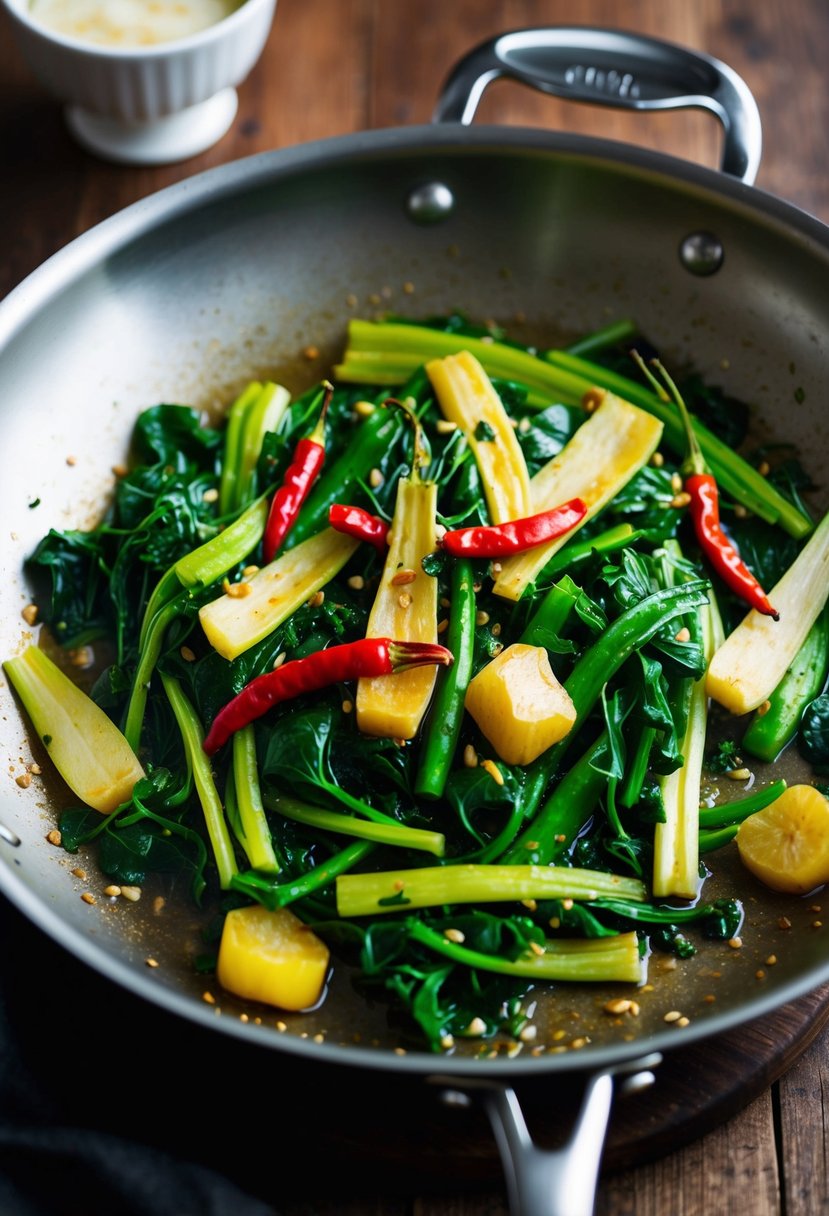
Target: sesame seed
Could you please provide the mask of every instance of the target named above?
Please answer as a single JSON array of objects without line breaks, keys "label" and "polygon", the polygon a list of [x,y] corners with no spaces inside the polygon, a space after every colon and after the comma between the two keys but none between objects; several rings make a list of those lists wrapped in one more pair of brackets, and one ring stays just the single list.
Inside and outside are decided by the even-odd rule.
[{"label": "sesame seed", "polygon": [[728,946],[734,949],[738,949],[742,947],[742,940],[739,935],[728,940]]},{"label": "sesame seed", "polygon": [[436,543],[439,545],[445,536],[447,529],[444,524],[436,523],[435,528]]},{"label": "sesame seed", "polygon": [[492,647],[491,654],[493,658],[496,657],[503,651],[504,647],[502,643],[498,642],[497,644]]},{"label": "sesame seed", "polygon": [[85,892],[81,895],[81,899],[87,904],[94,905],[96,902],[95,896],[89,892]]},{"label": "sesame seed", "polygon": [[770,471],[770,464],[764,460],[758,465],[757,470],[758,474],[763,477],[767,477]]},{"label": "sesame seed", "polygon": [[679,473],[674,472],[671,477],[670,485],[673,493],[677,494],[683,490],[683,481],[682,477]]},{"label": "sesame seed", "polygon": [[490,759],[485,759],[480,762],[480,766],[490,775],[497,785],[504,786],[504,778],[498,766]]},{"label": "sesame seed", "polygon": [[478,766],[478,759],[475,749],[472,744],[467,744],[464,749],[463,760],[465,767],[470,768],[474,768]]},{"label": "sesame seed", "polygon": [[555,929],[559,929],[561,925],[561,921],[558,916],[554,916],[549,919],[549,924],[551,928]]},{"label": "sesame seed", "polygon": [[491,573],[493,577],[501,573],[503,568],[502,563],[498,562],[492,562],[490,568]]},{"label": "sesame seed", "polygon": [[396,572],[392,577],[390,581],[392,585],[396,586],[409,584],[415,580],[417,576],[413,569],[405,568]]},{"label": "sesame seed", "polygon": [[579,1050],[583,1048],[590,1040],[586,1037],[579,1037],[573,1040],[570,1045],[572,1049]]},{"label": "sesame seed", "polygon": [[244,578],[250,578],[259,572],[260,566],[253,564],[244,567],[242,574]]},{"label": "sesame seed", "polygon": [[770,700],[766,700],[758,707],[756,713],[758,717],[765,716],[771,708],[771,704]]},{"label": "sesame seed", "polygon": [[362,590],[365,585],[365,581],[362,575],[355,575],[348,578],[347,583],[350,588],[354,590]]},{"label": "sesame seed", "polygon": [[737,504],[734,508],[735,517],[742,519],[747,519],[750,513],[746,507],[741,504]]},{"label": "sesame seed", "polygon": [[276,1021],[276,1028],[281,1032],[287,1031],[287,1024],[281,1020]]},{"label": "sesame seed", "polygon": [[157,915],[161,913],[166,903],[164,896],[156,896],[153,901],[153,912]]},{"label": "sesame seed", "polygon": [[137,902],[141,897],[141,888],[137,886],[128,886],[122,885],[121,890],[121,895],[129,901],[132,902]]},{"label": "sesame seed", "polygon": [[673,1010],[668,1012],[663,1016],[663,1020],[667,1023],[672,1023],[678,1021],[682,1016],[680,1011]]},{"label": "sesame seed", "polygon": [[318,358],[319,354],[319,348],[314,345],[309,345],[304,349],[303,354],[307,360],[312,360]]},{"label": "sesame seed", "polygon": [[27,765],[27,770],[33,775],[41,775],[42,770],[39,764],[35,762],[33,762]]},{"label": "sesame seed", "polygon": [[631,1016],[638,1017],[640,1013],[640,1006],[638,1002],[631,999],[629,1012]]},{"label": "sesame seed", "polygon": [[449,626],[449,622],[448,618],[444,618],[438,622],[437,629],[437,633],[441,634],[447,630]]},{"label": "sesame seed", "polygon": [[403,592],[398,597],[398,603],[401,608],[405,610],[412,604],[413,598],[411,594],[407,592]]},{"label": "sesame seed", "polygon": [[477,626],[481,626],[486,625],[489,621],[489,614],[483,610],[477,610],[475,618],[475,622]]},{"label": "sesame seed", "polygon": [[465,940],[465,936],[461,930],[451,927],[444,930],[444,935],[448,940],[457,944],[462,944]]},{"label": "sesame seed", "polygon": [[28,625],[33,626],[36,622],[39,610],[37,605],[30,603],[23,608],[21,615],[24,620]]},{"label": "sesame seed", "polygon": [[454,1038],[450,1033],[442,1037],[440,1041],[440,1045],[444,1050],[448,1050],[454,1047]]},{"label": "sesame seed", "polygon": [[180,648],[180,655],[183,660],[189,663],[195,661],[196,657],[195,653],[189,646],[183,645]]},{"label": "sesame seed", "polygon": [[158,960],[153,957],[148,957],[145,961],[147,966],[154,969],[159,966]]},{"label": "sesame seed", "polygon": [[766,972],[762,969],[758,969],[755,973],[755,979],[761,980],[765,978]]},{"label": "sesame seed", "polygon": [[52,829],[47,833],[45,838],[47,842],[55,846],[60,846],[62,842],[61,832],[57,829]]},{"label": "sesame seed", "polygon": [[740,781],[748,780],[752,776],[751,771],[746,767],[729,770],[725,775],[731,780]]},{"label": "sesame seed", "polygon": [[775,954],[770,954],[765,960],[766,966],[773,966],[777,964],[777,958]]},{"label": "sesame seed", "polygon": [[537,909],[537,901],[532,898],[527,899],[523,899],[520,901],[523,907],[524,906],[534,913]]},{"label": "sesame seed", "polygon": [[208,991],[204,991],[202,995],[202,1000],[206,1003],[210,1005],[216,1005],[216,1000],[212,993]]},{"label": "sesame seed", "polygon": [[822,906],[818,904],[814,904],[809,907],[810,912],[819,913],[822,911]]},{"label": "sesame seed", "polygon": [[413,294],[415,290],[415,286],[411,281],[407,281],[403,283],[403,292],[406,294]]},{"label": "sesame seed", "polygon": [[778,927],[783,930],[788,930],[792,928],[792,923],[787,917],[781,916],[778,920]]},{"label": "sesame seed", "polygon": [[121,889],[119,885],[111,884],[104,888],[103,894],[108,897],[113,898],[117,898],[121,893]]},{"label": "sesame seed", "polygon": [[812,927],[816,929],[822,927],[822,921],[820,920],[814,920],[812,923]]},{"label": "sesame seed", "polygon": [[671,508],[679,509],[690,505],[691,497],[687,491],[682,491],[676,494],[675,494],[670,503]]},{"label": "sesame seed", "polygon": [[362,400],[355,403],[354,410],[357,415],[363,417],[367,417],[374,413],[376,408],[372,402]]},{"label": "sesame seed", "polygon": [[532,941],[528,944],[530,949],[536,956],[541,956],[545,954],[545,947],[539,943]]},{"label": "sesame seed", "polygon": [[519,1038],[524,1042],[532,1042],[537,1038],[538,1030],[537,1026],[533,1024],[528,1024],[522,1028],[519,1034]]},{"label": "sesame seed", "polygon": [[281,652],[275,659],[272,666],[272,670],[276,670],[283,665],[287,657],[286,652]]},{"label": "sesame seed", "polygon": [[650,461],[651,465],[656,468],[661,468],[664,464],[664,456],[659,452],[657,451],[652,454]]},{"label": "sesame seed", "polygon": [[384,476],[379,468],[376,467],[371,469],[369,476],[369,483],[372,488],[377,488],[383,484],[384,480]]},{"label": "sesame seed", "polygon": [[31,784],[32,778],[30,772],[24,772],[15,779],[17,785],[23,789],[27,789]]},{"label": "sesame seed", "polygon": [[618,1015],[629,1012],[631,1003],[629,999],[623,998],[607,1001],[603,1007],[605,1012],[611,1015]]},{"label": "sesame seed", "polygon": [[691,636],[690,631],[687,627],[683,627],[675,634],[675,641],[683,643],[689,641]]},{"label": "sesame seed", "polygon": [[68,651],[68,657],[71,665],[81,670],[88,669],[94,663],[94,654],[92,648],[88,646],[83,646]]},{"label": "sesame seed", "polygon": [[407,1054],[406,1049],[400,1046],[394,1047],[394,1053],[399,1056],[403,1056]]},{"label": "sesame seed", "polygon": [[71,874],[75,877],[81,880],[85,880],[87,876],[86,871],[79,867],[77,867],[72,869]]},{"label": "sesame seed", "polygon": [[596,411],[603,402],[605,395],[605,391],[595,387],[590,389],[583,395],[581,403],[583,408],[587,413],[591,414]]},{"label": "sesame seed", "polygon": [[77,464],[77,458],[73,455],[67,456],[65,461],[66,465],[72,467]]},{"label": "sesame seed", "polygon": [[215,487],[211,487],[206,490],[203,495],[203,502],[210,503],[216,502],[219,498],[219,490]]},{"label": "sesame seed", "polygon": [[452,420],[446,419],[439,419],[435,425],[436,432],[440,434],[447,434],[452,433],[458,429],[458,424]]},{"label": "sesame seed", "polygon": [[354,707],[353,702],[349,700],[344,700],[341,706],[343,714],[348,714],[352,712]]},{"label": "sesame seed", "polygon": [[117,464],[112,466],[111,471],[115,477],[122,478],[128,475],[128,469],[126,465],[122,464]]},{"label": "sesame seed", "polygon": [[686,1027],[690,1024],[690,1020],[687,1016],[683,1016],[678,1019],[676,1023],[677,1027],[682,1028]]},{"label": "sesame seed", "polygon": [[230,583],[226,576],[222,584],[225,594],[232,598],[243,598],[247,596],[252,592],[249,584],[245,582]]},{"label": "sesame seed", "polygon": [[464,1033],[471,1036],[481,1036],[485,1033],[487,1028],[486,1023],[480,1016],[475,1016],[470,1022]]},{"label": "sesame seed", "polygon": [[566,898],[561,900],[561,906],[563,910],[568,911],[572,909],[574,905],[574,902],[572,898]]},{"label": "sesame seed", "polygon": [[313,1042],[320,1044],[324,1042],[324,1036],[322,1033],[318,1033],[313,1036]]},{"label": "sesame seed", "polygon": [[716,999],[715,995],[711,994],[708,994],[703,997],[705,1003],[715,1003]]}]

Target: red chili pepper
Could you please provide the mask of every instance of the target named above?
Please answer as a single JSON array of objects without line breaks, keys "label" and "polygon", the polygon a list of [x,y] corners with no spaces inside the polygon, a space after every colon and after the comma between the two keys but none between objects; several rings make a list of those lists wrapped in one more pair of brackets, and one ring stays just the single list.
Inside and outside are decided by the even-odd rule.
[{"label": "red chili pepper", "polygon": [[326,381],[324,400],[318,421],[312,433],[297,443],[291,463],[285,473],[282,484],[275,492],[272,498],[263,538],[263,556],[266,563],[271,562],[290,528],[321,469],[325,458],[324,436],[326,416],[333,389]]},{"label": "red chili pepper", "polygon": [[[753,609],[778,621],[779,615],[772,606],[760,583],[741,558],[738,550],[725,533],[720,523],[718,486],[705,461],[684,401],[675,383],[657,358],[652,363],[662,375],[681,414],[688,444],[688,455],[681,468],[684,488],[690,499],[689,509],[697,540],[706,558],[728,587]],[[664,392],[649,372],[640,356],[634,351],[632,356],[659,393],[664,396]]]},{"label": "red chili pepper", "polygon": [[581,499],[575,498],[556,507],[531,516],[490,526],[479,526],[447,531],[442,538],[441,545],[452,556],[498,557],[519,553],[552,540],[575,527],[587,514],[587,506]]},{"label": "red chili pepper", "polygon": [[329,507],[329,524],[337,531],[365,541],[375,546],[381,553],[385,554],[387,547],[388,524],[378,516],[370,514],[367,510],[357,506],[335,503]]},{"label": "red chili pepper", "polygon": [[234,733],[265,713],[275,705],[304,693],[315,691],[341,681],[387,675],[428,664],[452,665],[452,652],[438,644],[400,641],[383,638],[365,638],[354,642],[335,645],[304,657],[284,663],[276,669],[256,677],[217,714],[203,743],[203,751],[212,756]]}]

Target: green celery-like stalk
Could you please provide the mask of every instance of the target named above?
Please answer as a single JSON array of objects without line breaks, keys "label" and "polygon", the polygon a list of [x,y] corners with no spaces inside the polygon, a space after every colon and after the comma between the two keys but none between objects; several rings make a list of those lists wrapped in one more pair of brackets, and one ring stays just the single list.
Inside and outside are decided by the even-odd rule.
[{"label": "green celery-like stalk", "polygon": [[262,383],[254,381],[248,384],[232,403],[227,413],[224,452],[219,494],[219,514],[225,515],[231,512],[237,499],[237,483],[241,461],[241,451],[245,417],[250,407],[262,391]]},{"label": "green celery-like stalk", "polygon": [[203,813],[217,868],[221,890],[230,889],[232,879],[238,872],[233,846],[208,757],[203,749],[203,731],[197,715],[176,679],[163,673],[161,680],[177,723]]},{"label": "green celery-like stalk", "polygon": [[637,934],[632,932],[594,939],[548,939],[541,954],[531,954],[515,960],[493,956],[452,942],[440,933],[417,921],[411,921],[408,927],[412,938],[440,954],[458,963],[480,970],[511,976],[548,981],[597,982],[628,981],[634,983],[642,982],[644,965],[640,955]]},{"label": "green celery-like stalk", "polygon": [[124,734],[131,747],[137,752],[140,746],[142,729],[151,679],[162,650],[166,630],[181,610],[185,592],[181,592],[178,596],[164,603],[156,612],[147,629],[134,676],[124,722]]},{"label": "green celery-like stalk", "polygon": [[591,383],[582,376],[569,373],[517,348],[495,341],[491,342],[458,334],[446,333],[423,326],[352,319],[348,325],[347,343],[342,362],[334,367],[334,375],[340,381],[392,386],[402,383],[426,361],[467,350],[477,358],[491,377],[516,380],[530,389],[528,405],[547,406],[552,399],[565,404],[578,405]]},{"label": "green celery-like stalk", "polygon": [[239,450],[238,469],[235,482],[232,509],[240,509],[248,503],[255,491],[255,474],[265,435],[276,430],[290,402],[290,394],[284,386],[267,381],[259,394],[249,405],[244,415]]},{"label": "green celery-like stalk", "polygon": [[572,542],[555,553],[541,571],[538,577],[539,582],[579,565],[596,553],[605,554],[633,544],[646,533],[642,530],[636,530],[629,524],[619,524],[586,540]]},{"label": "green celery-like stalk", "polygon": [[611,347],[630,342],[638,332],[636,324],[630,319],[623,319],[611,323],[581,338],[566,348],[567,353],[585,358],[596,354]]},{"label": "green celery-like stalk", "polygon": [[355,816],[311,806],[297,799],[280,794],[267,796],[265,800],[268,809],[279,813],[291,820],[326,831],[387,845],[424,851],[442,858],[445,852],[445,837],[442,833],[409,827],[403,824],[380,823],[359,819]]},{"label": "green celery-like stalk", "polygon": [[232,763],[234,798],[242,837],[240,841],[251,865],[256,870],[274,874],[279,871],[279,865],[273,849],[273,844],[262,800],[259,779],[254,728],[251,723],[234,733],[232,743]]},{"label": "green celery-like stalk", "polygon": [[404,911],[413,908],[447,904],[516,901],[527,899],[552,899],[567,898],[587,900],[613,896],[635,900],[645,900],[645,886],[639,880],[596,871],[565,867],[467,864],[341,876],[337,881],[337,906],[339,915],[347,917]]}]

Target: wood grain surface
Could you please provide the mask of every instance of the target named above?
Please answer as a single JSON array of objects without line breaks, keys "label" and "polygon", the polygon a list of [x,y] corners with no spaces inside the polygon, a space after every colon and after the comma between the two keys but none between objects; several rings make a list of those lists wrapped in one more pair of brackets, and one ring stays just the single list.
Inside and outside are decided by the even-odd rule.
[{"label": "wood grain surface", "polygon": [[[710,53],[741,73],[758,100],[764,128],[764,157],[756,184],[829,222],[829,172],[826,167],[829,96],[824,68],[829,60],[829,8],[824,0],[694,0],[583,0],[577,5],[558,0],[280,0],[265,54],[239,90],[240,111],[229,133],[203,156],[159,169],[109,165],[80,150],[66,131],[59,103],[34,79],[12,40],[8,19],[0,14],[0,295],[4,295],[52,253],[104,218],[137,199],[204,169],[256,153],[358,130],[427,122],[446,73],[462,54],[486,37],[511,28],[575,23],[643,31]],[[829,1037],[822,1029],[829,999],[823,991],[738,1036],[717,1041],[669,1062],[674,1071],[637,1112],[620,1104],[614,1116],[597,1207],[598,1216],[808,1216],[829,1211],[828,1083]],[[489,90],[478,113],[481,121],[561,129],[632,142],[715,166],[723,141],[715,121],[701,112],[630,115],[557,101],[501,81]],[[490,1143],[481,1154],[477,1176],[458,1169],[419,1187],[416,1175],[398,1187],[375,1185],[331,1198],[310,1187],[279,1210],[291,1216],[506,1216],[506,1197]],[[442,1124],[442,1149],[449,1163],[464,1143]],[[673,1119],[646,1114],[653,1097],[674,1106]]]}]

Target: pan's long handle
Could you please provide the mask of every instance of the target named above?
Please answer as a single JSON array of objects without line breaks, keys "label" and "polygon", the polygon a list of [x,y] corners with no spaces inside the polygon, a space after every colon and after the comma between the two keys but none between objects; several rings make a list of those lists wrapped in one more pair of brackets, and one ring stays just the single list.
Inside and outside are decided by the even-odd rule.
[{"label": "pan's long handle", "polygon": [[580,1110],[569,1138],[563,1146],[554,1150],[539,1148],[532,1139],[517,1096],[512,1086],[486,1081],[467,1083],[448,1090],[448,1095],[472,1093],[479,1098],[489,1118],[504,1168],[512,1216],[593,1216],[597,1182],[614,1092],[618,1081],[621,1091],[633,1092],[650,1084],[654,1081],[652,1070],[662,1061],[659,1053],[652,1053],[617,1069],[608,1069],[588,1076]]},{"label": "pan's long handle", "polygon": [[760,116],[753,96],[744,80],[730,67],[709,55],[647,36],[613,29],[563,26],[510,31],[481,43],[458,62],[444,85],[432,121],[470,123],[486,87],[497,78],[507,76],[547,93],[573,100],[635,110],[703,108],[712,112],[721,121],[725,134],[721,170],[752,185],[759,167],[762,145]]}]

